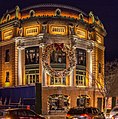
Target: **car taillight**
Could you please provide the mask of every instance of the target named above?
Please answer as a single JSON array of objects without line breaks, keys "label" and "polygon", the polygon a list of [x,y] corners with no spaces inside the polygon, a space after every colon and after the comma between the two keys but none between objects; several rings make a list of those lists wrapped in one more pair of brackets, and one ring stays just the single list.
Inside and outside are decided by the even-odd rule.
[{"label": "car taillight", "polygon": [[10,117],[3,117],[5,118],[0,118],[3,119],[13,119]]},{"label": "car taillight", "polygon": [[71,114],[66,114],[66,117],[69,117],[70,115]]},{"label": "car taillight", "polygon": [[91,115],[85,114],[81,114],[81,116],[86,117],[88,119],[93,119],[89,116]]}]

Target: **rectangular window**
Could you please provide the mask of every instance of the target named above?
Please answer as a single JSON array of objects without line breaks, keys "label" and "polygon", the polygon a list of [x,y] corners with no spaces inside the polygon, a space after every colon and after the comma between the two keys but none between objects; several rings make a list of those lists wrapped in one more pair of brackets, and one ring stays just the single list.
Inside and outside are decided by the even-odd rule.
[{"label": "rectangular window", "polygon": [[99,63],[98,66],[98,72],[101,73],[101,63]]},{"label": "rectangular window", "polygon": [[86,86],[86,75],[85,71],[83,71],[77,70],[76,73],[76,85],[79,86]]},{"label": "rectangular window", "polygon": [[6,82],[9,82],[9,72],[6,72]]},{"label": "rectangular window", "polygon": [[25,64],[39,64],[39,47],[33,47],[29,48],[26,48],[25,53]]},{"label": "rectangular window", "polygon": [[[36,71],[34,71],[34,74],[30,74],[30,71],[29,74],[26,74],[26,84],[33,84],[37,82],[39,82],[39,75],[40,74],[36,73]],[[38,70],[37,69],[37,71],[38,71]]]},{"label": "rectangular window", "polygon": [[5,62],[9,62],[10,60],[10,55],[9,50],[8,48],[5,52]]},{"label": "rectangular window", "polygon": [[51,85],[66,85],[66,78],[53,77],[51,77],[50,82]]},{"label": "rectangular window", "polygon": [[77,61],[77,65],[81,65],[86,66],[86,51],[81,49],[77,49],[76,52],[77,52],[76,55]]}]

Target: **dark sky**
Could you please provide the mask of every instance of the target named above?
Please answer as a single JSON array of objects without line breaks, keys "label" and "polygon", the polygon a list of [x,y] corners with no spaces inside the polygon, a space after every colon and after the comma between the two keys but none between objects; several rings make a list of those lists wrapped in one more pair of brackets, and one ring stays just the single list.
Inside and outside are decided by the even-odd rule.
[{"label": "dark sky", "polygon": [[71,6],[76,7],[82,10],[82,11],[87,13],[87,14],[91,11],[93,11],[94,15],[99,17],[99,18],[102,22],[107,32],[107,36],[105,38],[105,60],[107,61],[111,60],[118,59],[118,52],[117,54],[118,48],[118,41],[117,43],[118,37],[118,4],[118,0],[0,0],[0,17],[4,12],[5,14],[6,10],[10,10],[14,8],[15,8],[16,5],[19,5],[20,8],[22,8],[26,7],[43,3],[49,3],[62,4]]}]

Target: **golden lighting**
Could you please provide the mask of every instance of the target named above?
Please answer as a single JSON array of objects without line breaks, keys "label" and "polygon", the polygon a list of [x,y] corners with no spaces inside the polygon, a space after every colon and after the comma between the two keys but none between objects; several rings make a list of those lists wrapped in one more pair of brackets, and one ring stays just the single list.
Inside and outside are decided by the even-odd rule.
[{"label": "golden lighting", "polygon": [[9,87],[10,86],[10,82],[5,82],[5,87]]},{"label": "golden lighting", "polygon": [[101,37],[98,35],[96,35],[96,39],[98,43],[102,43],[102,37]]},{"label": "golden lighting", "polygon": [[79,38],[86,38],[87,36],[87,31],[83,29],[77,28],[76,27],[76,31],[75,29],[77,36],[79,36]]}]

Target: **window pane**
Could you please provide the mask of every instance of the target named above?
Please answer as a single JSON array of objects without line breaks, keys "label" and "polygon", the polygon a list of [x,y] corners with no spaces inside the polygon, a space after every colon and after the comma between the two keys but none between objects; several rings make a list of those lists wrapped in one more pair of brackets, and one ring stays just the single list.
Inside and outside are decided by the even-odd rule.
[{"label": "window pane", "polygon": [[9,62],[10,58],[9,50],[8,48],[5,52],[5,62]]},{"label": "window pane", "polygon": [[77,61],[77,65],[82,65],[86,66],[86,51],[81,49],[77,49],[76,52],[77,52],[76,55]]},{"label": "window pane", "polygon": [[39,62],[39,47],[32,47],[30,48],[26,48],[25,51],[25,64],[38,64]]}]

